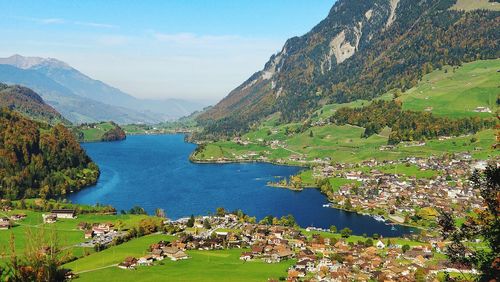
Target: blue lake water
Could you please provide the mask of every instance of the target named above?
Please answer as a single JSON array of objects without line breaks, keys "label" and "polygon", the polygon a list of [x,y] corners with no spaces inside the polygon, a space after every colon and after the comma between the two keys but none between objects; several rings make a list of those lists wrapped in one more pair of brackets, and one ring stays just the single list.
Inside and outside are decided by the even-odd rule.
[{"label": "blue lake water", "polygon": [[266,183],[279,177],[287,177],[298,172],[301,168],[258,163],[232,164],[193,164],[188,159],[190,153],[195,149],[196,145],[184,142],[184,135],[151,135],[149,136],[129,136],[125,141],[115,142],[86,143],[82,145],[87,152],[101,169],[101,176],[96,186],[87,188],[68,197],[73,203],[90,204],[110,204],[118,210],[127,210],[137,204],[152,214],[156,208],[163,208],[169,218],[174,219],[191,215],[205,215],[219,207],[223,207],[227,210],[241,209],[246,213],[259,219],[268,215],[279,216],[292,214],[302,227],[312,226],[327,228],[332,224],[340,228],[349,227],[357,234],[371,234],[376,233],[386,236],[398,236],[410,232],[410,228],[400,227],[393,231],[389,226],[370,217],[323,207],[327,200],[317,189],[306,189],[300,193],[284,189],[268,187]]}]

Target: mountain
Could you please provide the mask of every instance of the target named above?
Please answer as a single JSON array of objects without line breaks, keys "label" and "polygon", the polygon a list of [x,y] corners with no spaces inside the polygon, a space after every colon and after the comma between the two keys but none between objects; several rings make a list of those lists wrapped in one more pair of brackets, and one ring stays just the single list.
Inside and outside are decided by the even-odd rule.
[{"label": "mountain", "polygon": [[41,95],[46,102],[57,110],[66,118],[72,122],[77,123],[113,120],[119,123],[134,123],[138,122],[147,123],[155,123],[161,121],[161,119],[121,107],[113,106],[90,99],[76,95],[69,89],[52,80],[43,74],[31,69],[21,69],[14,66],[4,64],[0,64],[0,81],[9,84],[17,84],[29,87]]},{"label": "mountain", "polygon": [[107,120],[113,120],[119,123],[155,123],[176,118],[187,115],[194,111],[201,109],[204,105],[199,103],[175,99],[159,100],[149,100],[136,98],[102,82],[91,78],[65,63],[54,58],[25,57],[18,55],[14,55],[7,58],[0,58],[0,81],[25,85],[38,91],[45,99],[49,103],[71,120],[78,123],[85,122],[93,122]]},{"label": "mountain", "polygon": [[500,56],[498,31],[500,27],[499,11],[473,10],[466,12],[455,8],[456,0],[369,0],[363,1],[339,0],[334,5],[326,18],[305,35],[287,40],[281,51],[271,57],[262,70],[257,72],[211,109],[200,115],[197,120],[205,127],[205,134],[224,135],[247,131],[251,126],[270,114],[280,113],[282,122],[300,121],[307,118],[322,105],[330,103],[342,103],[362,99],[373,99],[392,89],[406,90],[414,86],[423,75],[445,65],[455,65],[479,59],[492,59]]},{"label": "mountain", "polygon": [[50,198],[61,197],[71,192],[96,183],[99,173],[99,169],[86,154],[71,132],[61,124],[51,126],[45,123],[36,122],[8,109],[4,108],[0,110],[0,198],[7,199],[34,198],[32,197]]},{"label": "mountain", "polygon": [[51,124],[55,124],[60,123],[69,124],[71,123],[53,108],[45,103],[41,97],[35,92],[28,88],[16,85],[10,86],[0,83],[0,108],[4,107],[18,112],[32,119],[45,122]]}]

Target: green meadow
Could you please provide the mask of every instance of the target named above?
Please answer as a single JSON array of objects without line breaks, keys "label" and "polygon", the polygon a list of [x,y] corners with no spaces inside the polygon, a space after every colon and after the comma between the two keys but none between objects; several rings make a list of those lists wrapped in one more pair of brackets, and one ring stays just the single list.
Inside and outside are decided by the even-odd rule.
[{"label": "green meadow", "polygon": [[111,222],[123,229],[127,229],[138,224],[139,221],[148,216],[142,215],[109,215],[87,214],[81,214],[75,219],[59,219],[56,223],[50,224],[43,224],[42,212],[37,212],[26,210],[14,210],[11,212],[1,214],[7,216],[17,213],[23,213],[27,215],[26,219],[16,222],[14,226],[8,230],[0,230],[0,251],[2,256],[10,253],[10,243],[12,235],[14,238],[14,243],[16,253],[23,253],[28,243],[30,234],[38,234],[42,233],[47,237],[55,235],[58,241],[59,247],[63,248],[71,254],[78,257],[82,255],[86,252],[92,252],[93,250],[89,248],[76,247],[77,244],[87,241],[84,237],[84,231],[78,229],[77,226],[80,222],[95,223]]},{"label": "green meadow", "polygon": [[109,122],[104,122],[96,124],[95,123],[95,128],[85,128],[79,127],[78,129],[82,132],[83,132],[84,137],[84,141],[88,142],[99,141],[101,140],[103,135],[108,131],[114,128],[114,125]]},{"label": "green meadow", "polygon": [[[444,116],[452,118],[457,118],[470,116],[489,117],[494,117],[497,109],[496,101],[500,93],[500,71],[500,59],[490,60],[472,62],[455,69],[453,67],[447,66],[441,70],[437,70],[423,77],[419,84],[402,95],[399,99],[403,104],[403,109],[407,110],[422,111],[427,110],[437,116]],[[480,113],[473,111],[478,107],[488,107],[493,113]]]},{"label": "green meadow", "polygon": [[242,249],[235,249],[215,251],[187,251],[189,259],[175,262],[167,259],[149,267],[139,267],[135,270],[127,270],[119,269],[115,264],[120,263],[127,256],[139,257],[145,254],[150,244],[156,243],[160,240],[173,240],[172,236],[155,234],[139,238],[101,252],[95,253],[66,265],[64,265],[80,275],[77,281],[98,281],[104,278],[109,281],[221,281],[222,277],[224,281],[265,281],[269,278],[275,278],[286,275],[286,270],[293,264],[293,260],[275,264],[268,264],[260,261],[244,262],[239,259]]}]

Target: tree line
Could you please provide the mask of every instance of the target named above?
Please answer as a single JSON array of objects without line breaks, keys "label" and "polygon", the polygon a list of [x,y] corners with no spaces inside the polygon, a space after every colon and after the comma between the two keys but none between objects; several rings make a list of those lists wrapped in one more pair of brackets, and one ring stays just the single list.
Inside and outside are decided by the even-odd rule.
[{"label": "tree line", "polygon": [[340,108],[329,120],[338,125],[350,124],[366,128],[361,136],[366,138],[379,133],[386,127],[391,128],[388,144],[396,144],[405,141],[420,141],[428,139],[435,139],[441,136],[457,136],[467,134],[473,134],[485,128],[493,128],[497,122],[493,119],[482,119],[478,117],[472,117],[453,119],[445,117],[438,117],[429,112],[403,111],[400,101],[388,101],[380,100],[374,102],[367,106],[359,108]]}]

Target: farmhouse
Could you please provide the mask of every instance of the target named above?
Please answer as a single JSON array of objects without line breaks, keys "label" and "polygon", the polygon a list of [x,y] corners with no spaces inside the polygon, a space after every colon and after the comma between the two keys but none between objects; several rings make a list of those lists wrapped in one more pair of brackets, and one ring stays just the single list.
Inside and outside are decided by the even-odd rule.
[{"label": "farmhouse", "polygon": [[127,257],[123,262],[118,265],[119,268],[126,269],[135,269],[138,260],[136,258],[132,257]]},{"label": "farmhouse", "polygon": [[1,218],[0,219],[0,230],[6,230],[10,228],[11,226],[9,218],[5,217]]},{"label": "farmhouse", "polygon": [[475,107],[477,108],[473,111],[480,113],[491,113],[491,109],[488,107]]},{"label": "farmhouse", "polygon": [[54,209],[53,211],[52,209],[52,214],[55,214],[57,218],[61,218],[72,219],[76,218],[76,211],[73,209]]},{"label": "farmhouse", "polygon": [[45,223],[52,224],[50,223],[55,223],[57,221],[57,217],[56,215],[51,213],[52,214],[42,214],[43,222]]}]

